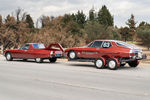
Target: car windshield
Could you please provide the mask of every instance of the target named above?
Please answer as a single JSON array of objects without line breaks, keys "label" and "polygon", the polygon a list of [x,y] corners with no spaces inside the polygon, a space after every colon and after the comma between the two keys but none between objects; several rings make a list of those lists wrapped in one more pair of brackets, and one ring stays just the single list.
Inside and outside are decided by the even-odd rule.
[{"label": "car windshield", "polygon": [[45,48],[44,44],[33,44],[33,48],[36,49],[44,49]]},{"label": "car windshield", "polygon": [[138,49],[137,47],[131,44],[121,41],[117,41],[117,43],[116,41],[117,45],[129,48],[133,48]]}]

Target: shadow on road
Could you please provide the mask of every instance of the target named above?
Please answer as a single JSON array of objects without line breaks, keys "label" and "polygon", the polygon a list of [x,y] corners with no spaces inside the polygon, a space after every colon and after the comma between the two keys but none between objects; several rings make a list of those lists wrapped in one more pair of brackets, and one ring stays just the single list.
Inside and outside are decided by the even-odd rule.
[{"label": "shadow on road", "polygon": [[[96,68],[94,65],[90,64],[68,64],[68,66],[81,67],[87,67]],[[127,66],[122,66],[117,69],[118,70],[125,70],[138,69],[136,68],[135,68]],[[109,70],[107,66],[102,69],[108,69]]]},{"label": "shadow on road", "polygon": [[[30,59],[28,60],[15,59],[12,61],[7,61],[10,62],[23,62],[32,63],[36,63],[35,61],[35,60]],[[38,63],[36,64],[56,64],[60,62],[58,62],[52,63],[48,61],[43,61],[42,63]],[[3,60],[6,61],[8,60]]]},{"label": "shadow on road", "polygon": [[90,67],[97,68],[95,66],[91,64],[92,65],[86,64],[68,64],[68,66],[72,66],[79,67]]}]

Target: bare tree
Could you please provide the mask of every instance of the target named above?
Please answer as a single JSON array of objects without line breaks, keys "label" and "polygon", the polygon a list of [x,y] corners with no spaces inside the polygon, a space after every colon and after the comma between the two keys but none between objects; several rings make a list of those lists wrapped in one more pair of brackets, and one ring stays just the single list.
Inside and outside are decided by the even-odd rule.
[{"label": "bare tree", "polygon": [[2,16],[0,14],[0,27],[1,27],[3,23],[2,20]]},{"label": "bare tree", "polygon": [[24,10],[20,8],[18,8],[18,10],[17,8],[15,12],[16,16],[17,22],[22,21],[24,21],[26,17],[27,13],[28,12],[24,12]]},{"label": "bare tree", "polygon": [[40,27],[39,23],[40,19],[37,19],[36,24],[36,28],[39,28]]},{"label": "bare tree", "polygon": [[43,28],[50,25],[50,17],[49,16],[45,16],[43,15],[40,19],[42,27]]}]

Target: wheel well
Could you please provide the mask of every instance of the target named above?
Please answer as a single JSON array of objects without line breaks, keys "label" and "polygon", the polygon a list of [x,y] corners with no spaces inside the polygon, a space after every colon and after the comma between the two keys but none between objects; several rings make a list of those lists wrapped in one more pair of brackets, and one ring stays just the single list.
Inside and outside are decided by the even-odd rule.
[{"label": "wheel well", "polygon": [[8,51],[5,53],[5,57],[7,53],[11,53]]},{"label": "wheel well", "polygon": [[73,51],[76,52],[73,50],[69,50],[67,56],[69,56],[69,52]]}]

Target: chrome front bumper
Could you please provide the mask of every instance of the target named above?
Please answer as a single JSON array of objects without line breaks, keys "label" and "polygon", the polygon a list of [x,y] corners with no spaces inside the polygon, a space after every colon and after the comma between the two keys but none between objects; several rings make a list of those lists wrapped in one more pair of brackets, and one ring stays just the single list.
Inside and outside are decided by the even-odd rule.
[{"label": "chrome front bumper", "polygon": [[147,59],[147,58],[146,54],[142,54],[142,56],[141,57],[135,56],[132,57],[128,59],[121,59],[120,62],[129,62],[137,60]]}]

